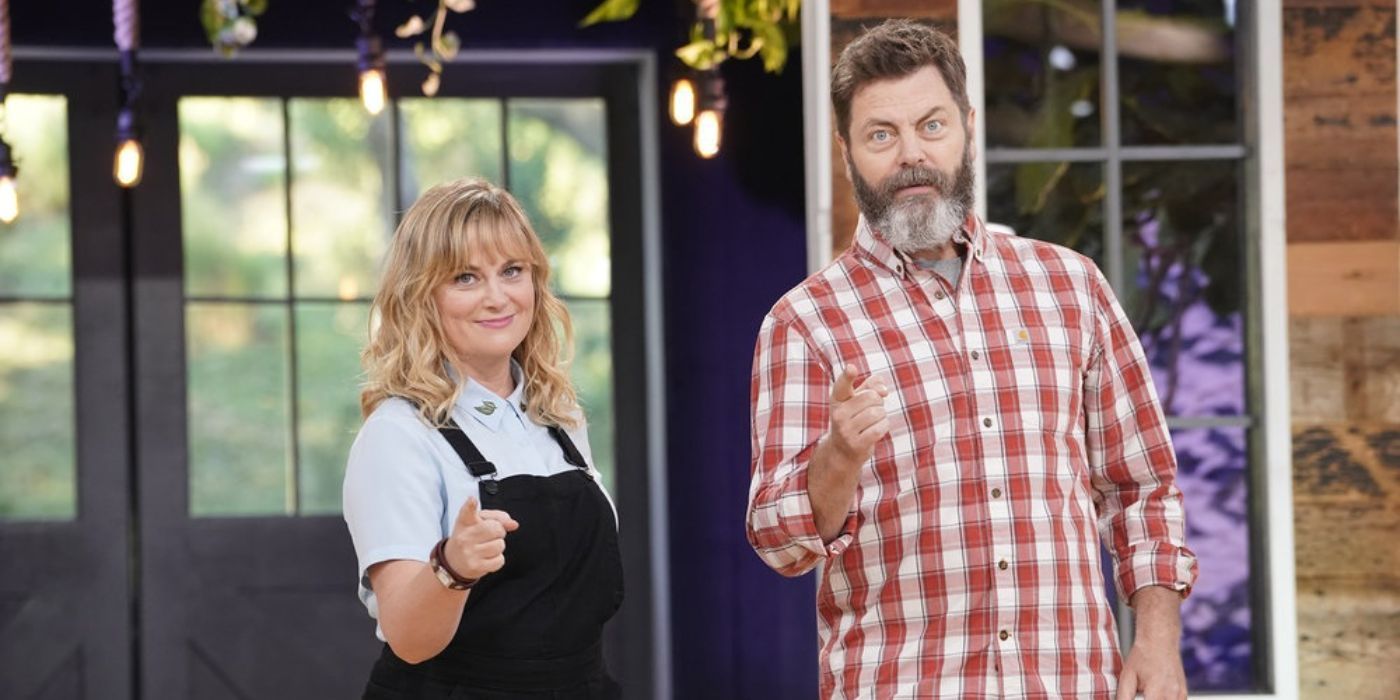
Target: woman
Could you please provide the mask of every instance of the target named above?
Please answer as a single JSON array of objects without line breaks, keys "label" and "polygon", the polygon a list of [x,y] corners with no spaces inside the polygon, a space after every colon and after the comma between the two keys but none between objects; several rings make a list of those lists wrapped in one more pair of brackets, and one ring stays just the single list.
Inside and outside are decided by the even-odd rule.
[{"label": "woman", "polygon": [[450,698],[461,700],[536,698],[591,700],[620,697],[620,688],[606,675],[601,656],[601,628],[621,604],[622,579],[614,509],[590,463],[586,428],[566,368],[572,328],[564,305],[548,289],[548,259],[520,206],[507,192],[482,180],[464,179],[431,188],[407,211],[393,238],[374,305],[378,323],[362,356],[368,378],[360,399],[365,421],[351,450],[344,483],[344,513],[359,561],[361,597],[386,645],[371,674],[365,698]]}]

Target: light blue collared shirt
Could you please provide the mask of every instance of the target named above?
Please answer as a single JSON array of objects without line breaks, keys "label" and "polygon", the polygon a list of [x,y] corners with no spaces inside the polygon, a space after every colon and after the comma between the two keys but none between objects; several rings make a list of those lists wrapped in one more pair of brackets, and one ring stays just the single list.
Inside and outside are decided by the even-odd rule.
[{"label": "light blue collared shirt", "polygon": [[[377,601],[365,572],[375,563],[398,559],[426,562],[435,542],[450,533],[458,513],[468,498],[479,498],[478,483],[440,432],[422,422],[412,404],[401,398],[390,398],[379,405],[365,421],[349,453],[343,489],[343,511],[357,554],[359,569],[359,596],[373,619],[378,619]],[[498,481],[517,475],[547,476],[575,469],[545,427],[533,422],[524,411],[523,372],[513,360],[511,370],[517,388],[504,399],[469,378],[454,407],[451,415],[486,459],[496,465]],[[566,431],[584,457],[595,480],[602,489],[601,477],[594,468],[585,424],[580,419],[580,426]],[[377,625],[376,634],[383,641],[383,632]]]}]

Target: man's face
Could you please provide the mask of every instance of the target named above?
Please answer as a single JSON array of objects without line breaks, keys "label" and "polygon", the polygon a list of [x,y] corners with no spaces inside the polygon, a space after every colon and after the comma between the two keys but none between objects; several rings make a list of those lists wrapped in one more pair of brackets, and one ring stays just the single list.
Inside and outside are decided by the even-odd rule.
[{"label": "man's face", "polygon": [[861,87],[852,98],[848,139],[840,138],[859,207],[867,220],[893,247],[907,254],[938,249],[949,243],[962,226],[974,202],[972,165],[976,150],[971,125],[973,115],[970,110],[965,123],[954,98],[936,67],[930,66],[903,78],[873,82]]}]

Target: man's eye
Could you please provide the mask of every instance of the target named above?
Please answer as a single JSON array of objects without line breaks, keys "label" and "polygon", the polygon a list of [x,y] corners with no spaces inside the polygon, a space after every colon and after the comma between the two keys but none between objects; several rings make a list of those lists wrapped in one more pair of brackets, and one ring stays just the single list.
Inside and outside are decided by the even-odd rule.
[{"label": "man's eye", "polygon": [[871,140],[880,143],[887,142],[892,137],[889,131],[882,130],[871,133]]},{"label": "man's eye", "polygon": [[942,122],[937,120],[933,120],[926,123],[925,127],[925,131],[929,133],[936,133],[942,130],[943,126]]}]

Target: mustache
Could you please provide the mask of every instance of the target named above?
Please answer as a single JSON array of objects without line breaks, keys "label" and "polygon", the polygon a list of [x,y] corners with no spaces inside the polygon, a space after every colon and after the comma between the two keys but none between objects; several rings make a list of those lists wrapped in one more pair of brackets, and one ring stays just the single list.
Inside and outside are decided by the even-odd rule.
[{"label": "mustache", "polygon": [[947,176],[940,171],[923,166],[911,166],[900,170],[885,180],[882,189],[884,194],[891,195],[899,190],[910,187],[928,186],[936,189],[941,193],[946,192],[950,184]]}]

